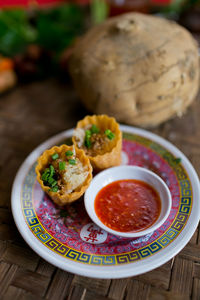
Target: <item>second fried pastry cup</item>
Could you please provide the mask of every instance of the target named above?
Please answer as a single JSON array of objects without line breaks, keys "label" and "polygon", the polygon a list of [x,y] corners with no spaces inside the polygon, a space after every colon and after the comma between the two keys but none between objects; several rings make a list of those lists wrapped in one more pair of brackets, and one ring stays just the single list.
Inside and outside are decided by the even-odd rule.
[{"label": "second fried pastry cup", "polygon": [[[115,118],[107,116],[108,115],[93,115],[91,116],[87,116],[82,120],[78,122],[75,130],[80,129],[87,129],[90,125],[94,125],[98,127],[99,128],[101,132],[105,132],[105,130],[109,130],[114,134],[115,138],[114,138],[104,145],[103,150],[95,155],[88,155],[89,158],[92,165],[94,169],[98,170],[102,170],[111,167],[115,166],[120,165],[121,161],[122,138],[122,134],[120,130],[119,125],[116,121]],[[76,147],[81,148],[77,141],[77,139],[75,135],[73,135],[72,140]]]}]

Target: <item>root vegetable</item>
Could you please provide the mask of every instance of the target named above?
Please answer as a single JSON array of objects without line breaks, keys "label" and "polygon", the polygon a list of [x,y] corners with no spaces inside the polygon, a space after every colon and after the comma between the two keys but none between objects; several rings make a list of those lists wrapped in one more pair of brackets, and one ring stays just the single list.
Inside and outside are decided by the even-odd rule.
[{"label": "root vegetable", "polygon": [[84,36],[77,41],[72,54],[69,60],[69,66],[70,72],[79,95],[86,107],[92,112],[96,114],[101,114],[105,113],[116,118],[120,122],[145,127],[150,127],[155,126],[163,122],[176,115],[181,116],[196,97],[199,85],[199,60],[197,43],[189,32],[179,25],[172,21],[153,16],[136,13],[131,13],[108,19],[103,23],[90,29]]}]

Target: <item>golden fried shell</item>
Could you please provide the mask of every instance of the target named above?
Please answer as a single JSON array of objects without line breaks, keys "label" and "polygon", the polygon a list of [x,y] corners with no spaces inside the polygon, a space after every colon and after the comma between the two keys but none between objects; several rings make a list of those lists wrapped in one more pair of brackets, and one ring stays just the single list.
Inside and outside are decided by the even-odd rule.
[{"label": "golden fried shell", "polygon": [[[122,138],[122,134],[120,130],[119,125],[113,117],[109,117],[106,115],[95,115],[91,116],[87,116],[82,120],[78,121],[75,131],[76,133],[78,129],[87,129],[90,125],[95,125],[99,128],[101,132],[105,132],[105,130],[109,130],[113,132],[115,137],[108,142],[104,144],[102,148],[95,153],[88,155],[88,156],[93,167],[98,170],[102,170],[113,166],[120,165],[121,161]],[[83,144],[81,147],[76,134],[73,134],[72,140],[76,147],[85,149]],[[87,150],[86,153],[87,154]]]},{"label": "golden fried shell", "polygon": [[[76,150],[74,146],[60,145],[62,146],[55,146],[48,150],[44,151],[42,155],[38,159],[38,163],[35,170],[37,175],[37,179],[40,184],[42,188],[51,198],[55,203],[62,206],[72,202],[80,198],[83,194],[89,185],[92,178],[92,167],[90,163],[89,159],[85,154],[83,150],[77,148]],[[68,164],[68,159],[66,156],[66,151],[70,151],[74,153],[79,166],[85,170],[85,179],[81,184],[71,191],[66,191],[66,187],[68,183],[65,179],[62,184],[57,191],[52,191],[52,188],[45,184],[42,179],[42,175],[46,169],[52,164],[56,167],[55,161],[51,158],[55,153],[58,154],[60,162],[64,161],[65,166],[65,171],[60,172],[62,176],[59,173],[59,169],[57,174],[61,177],[65,178],[68,177],[65,175],[69,175],[68,178],[72,176],[66,173],[73,171],[73,165]],[[77,169],[77,164],[75,169],[74,167],[75,172]]]}]

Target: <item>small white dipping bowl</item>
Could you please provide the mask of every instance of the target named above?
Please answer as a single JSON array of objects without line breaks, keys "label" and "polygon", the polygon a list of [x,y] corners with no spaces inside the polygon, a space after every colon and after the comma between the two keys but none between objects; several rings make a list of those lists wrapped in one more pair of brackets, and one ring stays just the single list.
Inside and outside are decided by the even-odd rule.
[{"label": "small white dipping bowl", "polygon": [[[165,221],[169,215],[172,201],[170,192],[167,186],[163,180],[159,176],[152,172],[144,168],[139,167],[135,166],[119,166],[117,167],[109,168],[96,175],[92,180],[88,188],[85,193],[84,198],[85,207],[88,214],[95,224],[96,224],[100,227],[109,233],[123,237],[132,238],[136,238],[150,233],[154,231],[162,225]],[[111,183],[118,180],[123,180],[126,179],[134,179],[142,181],[148,184],[154,188],[158,193],[160,197],[161,203],[161,211],[159,216],[155,223],[151,226],[143,230],[135,232],[122,232],[114,230],[108,227],[101,222],[97,215],[95,211],[94,205],[95,199],[98,193],[102,188]]]}]

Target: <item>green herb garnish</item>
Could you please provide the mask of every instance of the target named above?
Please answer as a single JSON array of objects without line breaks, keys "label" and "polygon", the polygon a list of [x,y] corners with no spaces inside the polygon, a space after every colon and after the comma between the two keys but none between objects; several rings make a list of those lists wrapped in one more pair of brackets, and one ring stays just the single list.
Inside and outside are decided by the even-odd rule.
[{"label": "green herb garnish", "polygon": [[53,177],[55,177],[55,170],[53,166],[54,165],[49,165],[49,168],[46,168],[43,173],[42,176],[41,175],[43,181],[45,185],[50,187],[49,191],[53,191],[56,192],[58,191],[57,180]]},{"label": "green herb garnish", "polygon": [[69,159],[69,162],[68,160],[69,164],[74,165],[76,164],[76,160],[74,159]]},{"label": "green herb garnish", "polygon": [[58,153],[55,153],[51,156],[53,160],[55,160],[59,158],[59,157]]},{"label": "green herb garnish", "polygon": [[51,165],[50,164],[49,168],[46,168],[42,175],[42,180],[46,182],[48,182],[50,178],[52,178],[55,173],[55,170],[53,166]]},{"label": "green herb garnish", "polygon": [[86,130],[85,132],[85,136],[88,138],[90,138],[92,134],[90,130]]},{"label": "green herb garnish", "polygon": [[91,142],[90,139],[92,134],[90,130],[86,130],[85,133],[85,138],[84,145],[88,148],[92,147],[91,146]]},{"label": "green herb garnish", "polygon": [[115,135],[111,130],[107,129],[106,128],[105,132],[104,132],[107,137],[111,140],[115,137]]},{"label": "green herb garnish", "polygon": [[53,183],[57,182],[56,183],[58,182],[52,177],[51,176],[48,180],[48,184],[51,186],[56,184]]},{"label": "green herb garnish", "polygon": [[91,141],[89,139],[85,139],[84,145],[88,148],[92,147],[91,146]]},{"label": "green herb garnish", "polygon": [[72,156],[73,154],[73,152],[69,150],[64,154],[67,156]]},{"label": "green herb garnish", "polygon": [[50,177],[51,177],[55,174],[55,170],[53,166],[54,165],[50,165],[49,167],[50,171]]},{"label": "green herb garnish", "polygon": [[51,185],[53,187],[57,185],[57,181],[55,179]]},{"label": "green herb garnish", "polygon": [[91,131],[92,134],[97,133],[101,132],[100,131],[100,130],[97,126],[93,124],[90,131]]},{"label": "green herb garnish", "polygon": [[59,163],[59,170],[63,171],[64,169],[65,171],[66,162],[62,161],[60,162]]},{"label": "green herb garnish", "polygon": [[57,192],[59,188],[57,187],[59,186],[55,186],[51,188],[50,191]]},{"label": "green herb garnish", "polygon": [[42,180],[46,182],[48,181],[48,178],[50,174],[50,172],[49,168],[46,168],[42,175]]}]

